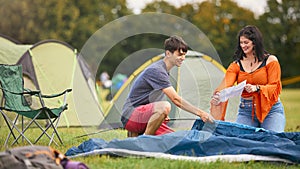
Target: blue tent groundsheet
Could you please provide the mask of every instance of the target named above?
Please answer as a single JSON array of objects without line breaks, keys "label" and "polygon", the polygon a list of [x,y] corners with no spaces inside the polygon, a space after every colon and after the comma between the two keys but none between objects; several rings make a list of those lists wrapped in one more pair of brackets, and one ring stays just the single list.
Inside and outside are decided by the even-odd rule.
[{"label": "blue tent groundsheet", "polygon": [[300,163],[300,132],[287,132],[277,133],[260,128],[256,128],[231,122],[217,121],[213,124],[205,123],[200,119],[196,120],[191,130],[183,131],[179,131],[159,136],[152,136],[144,135],[133,138],[127,138],[122,140],[118,139],[112,140],[108,142],[102,139],[98,138],[89,139],[77,147],[72,147],[66,152],[66,156],[71,157],[75,157],[84,155],[99,154],[105,154],[119,156],[126,155],[127,157],[131,153],[137,155],[141,152],[155,153],[188,157],[199,157],[222,156],[230,156],[235,155],[239,156],[248,155],[254,155],[264,157],[270,157],[285,160],[285,162]]}]

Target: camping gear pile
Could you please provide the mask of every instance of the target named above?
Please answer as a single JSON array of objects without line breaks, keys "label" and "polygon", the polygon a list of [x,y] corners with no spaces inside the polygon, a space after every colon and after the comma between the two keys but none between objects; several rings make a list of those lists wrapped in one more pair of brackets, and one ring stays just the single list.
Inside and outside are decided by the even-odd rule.
[{"label": "camping gear pile", "polygon": [[0,169],[88,169],[88,167],[83,163],[69,160],[65,155],[54,149],[50,147],[44,146],[26,146],[22,147],[19,147],[7,150],[3,152],[0,152]]}]

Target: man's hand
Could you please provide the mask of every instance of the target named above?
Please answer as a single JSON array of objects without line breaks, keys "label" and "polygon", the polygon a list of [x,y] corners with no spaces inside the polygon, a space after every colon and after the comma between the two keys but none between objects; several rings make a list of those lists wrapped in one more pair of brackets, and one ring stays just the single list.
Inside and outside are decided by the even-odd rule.
[{"label": "man's hand", "polygon": [[171,121],[170,120],[169,116],[167,116],[164,121],[167,122]]},{"label": "man's hand", "polygon": [[208,113],[204,112],[200,112],[200,116],[199,114],[200,117],[203,121],[204,122],[214,123],[214,118]]}]

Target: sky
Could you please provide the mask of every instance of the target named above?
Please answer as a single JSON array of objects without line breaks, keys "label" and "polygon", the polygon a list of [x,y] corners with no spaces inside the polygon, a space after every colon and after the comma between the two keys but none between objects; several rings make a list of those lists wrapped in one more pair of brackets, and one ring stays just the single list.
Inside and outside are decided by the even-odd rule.
[{"label": "sky", "polygon": [[[261,15],[264,11],[265,6],[266,8],[266,0],[232,0],[237,2],[239,6],[249,9],[256,13],[256,15]],[[133,10],[135,14],[139,14],[144,7],[145,7],[147,3],[150,3],[154,1],[155,0],[127,0],[128,9],[129,8]],[[174,5],[174,6],[178,7],[187,3],[195,3],[205,1],[203,0],[163,0],[169,3]]]}]

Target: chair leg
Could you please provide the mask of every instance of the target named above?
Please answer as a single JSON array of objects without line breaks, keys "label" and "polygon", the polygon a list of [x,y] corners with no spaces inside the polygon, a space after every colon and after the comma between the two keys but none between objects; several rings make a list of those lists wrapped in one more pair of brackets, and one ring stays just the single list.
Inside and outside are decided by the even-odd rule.
[{"label": "chair leg", "polygon": [[[56,145],[58,145],[54,139],[55,134],[56,135],[62,145],[63,145],[62,139],[61,138],[58,133],[57,128],[60,117],[57,118],[52,121],[49,114],[47,113],[49,112],[45,112],[46,116],[47,115],[49,123],[45,129],[43,129],[43,127],[39,124],[38,124],[35,122],[39,127],[42,131],[42,134],[38,137],[34,143],[34,144],[37,143],[44,134],[50,139],[49,143],[49,147],[53,141]],[[51,135],[50,137],[49,134],[47,132],[50,127],[54,130],[53,131]]]},{"label": "chair leg", "polygon": [[7,143],[10,137],[10,135],[13,135],[14,139],[14,141],[18,138],[14,135],[13,130],[16,129],[17,130],[16,124],[18,120],[19,116],[19,114],[18,114],[12,123],[11,131],[8,135],[6,140],[6,144]]},{"label": "chair leg", "polygon": [[[53,130],[52,136],[50,140],[49,145],[50,146],[52,141],[53,141],[54,136],[54,132],[62,145],[63,145],[63,143],[59,135],[57,130],[57,126],[59,122],[60,118],[60,115],[59,117],[55,119],[52,121],[50,120],[50,125],[52,126]],[[48,117],[50,119],[50,117],[47,111],[46,114]],[[55,125],[56,126],[53,125],[54,123]]]},{"label": "chair leg", "polygon": [[[21,116],[21,121],[22,131],[24,131],[24,118],[25,117]],[[22,142],[24,142],[24,138],[22,136]]]},{"label": "chair leg", "polygon": [[[28,123],[23,131],[24,134],[26,130],[30,127],[32,123],[35,123],[38,128],[42,131],[42,134],[37,138],[33,144],[36,144],[44,134],[50,139],[51,139],[51,138],[47,132],[47,130],[48,130],[50,126],[45,129],[43,128],[45,127],[41,127],[43,126],[38,123],[40,122],[37,122],[37,117],[43,112],[41,111],[34,116],[36,117],[33,117],[29,123]],[[57,146],[58,144],[54,141]],[[48,117],[50,117],[49,114]]]},{"label": "chair leg", "polygon": [[[60,119],[60,117],[57,118],[53,120],[52,121],[48,112],[45,113],[48,117],[50,123],[46,127],[46,128],[41,125],[38,121],[37,117],[39,116],[39,112],[34,118],[32,118],[30,122],[28,122],[25,126],[24,121],[23,117],[22,119],[22,130],[21,130],[17,127],[17,123],[19,116],[19,114],[17,114],[14,120],[11,120],[5,113],[1,111],[1,113],[10,131],[5,141],[4,146],[8,147],[7,146],[10,138],[12,136],[14,139],[11,145],[13,145],[16,143],[18,144],[20,137],[22,137],[22,141],[23,143],[25,139],[30,145],[33,145],[37,143],[41,138],[44,134],[45,135],[49,138],[49,146],[50,146],[52,142],[57,145],[59,144],[54,140],[55,134],[60,142],[63,146],[63,142],[57,130],[58,123]],[[41,131],[42,131],[41,135],[37,138],[33,144],[32,143],[25,135],[25,133],[34,122]],[[53,132],[52,133],[48,131],[51,127],[53,130]],[[14,133],[14,131],[15,130],[19,133]]]},{"label": "chair leg", "polygon": [[10,131],[9,135],[8,135],[4,144],[6,147],[9,138],[10,136],[10,134],[12,134],[15,140],[16,138],[16,137],[14,133],[13,134],[13,130],[10,123],[9,123],[7,119],[8,118],[1,110],[1,113]]},{"label": "chair leg", "polygon": [[[50,125],[49,125],[44,129],[38,122],[34,121],[34,122],[39,128],[42,132],[42,134],[35,140],[34,144],[35,144],[41,139],[43,135],[46,135],[49,139],[50,140],[51,140],[51,136],[47,133],[48,129],[52,126]],[[58,145],[54,140],[52,141],[57,145]]]},{"label": "chair leg", "polygon": [[58,118],[53,121],[57,121],[56,120],[58,121],[56,122],[54,127],[53,128],[54,131],[53,131],[51,139],[49,143],[49,147],[50,146],[52,141],[54,141],[53,138],[54,140],[54,135],[55,133],[57,137],[62,145],[63,145],[63,142],[59,134],[58,133],[57,128],[60,118],[59,116]]},{"label": "chair leg", "polygon": [[[25,129],[24,127],[21,134],[20,132],[20,134],[15,140],[12,144],[12,145],[16,143],[20,138],[22,136],[26,139],[27,139],[24,134],[25,134],[25,133],[27,130],[32,124],[33,123],[35,123],[37,126],[42,132],[42,134],[37,138],[33,144],[36,144],[44,134],[50,139],[48,140],[51,140],[51,136],[47,133],[47,130],[52,126],[48,126],[45,130],[42,126],[42,125],[39,124],[36,119],[39,115],[38,113],[25,127]],[[54,140],[52,141],[57,145],[58,145]],[[31,141],[30,144],[32,145]]]},{"label": "chair leg", "polygon": [[[26,138],[23,131],[20,131],[16,125],[16,120],[17,122],[18,117],[15,118],[14,122],[8,118],[6,114],[2,113],[2,115],[6,116],[4,117],[7,122],[7,126],[8,125],[12,124],[12,127],[8,127],[12,130],[11,131],[7,137],[6,142],[5,140],[4,146],[7,146],[9,138],[10,138],[10,135],[13,135],[15,139],[11,145],[14,145],[18,140],[21,136],[31,145],[33,145],[30,140]],[[17,137],[15,136],[13,132],[14,128],[17,132],[18,130],[19,136]]]},{"label": "chair leg", "polygon": [[[24,135],[28,128],[29,128],[33,121],[32,121],[26,125],[24,129],[23,123],[22,126],[22,131],[18,137],[16,138],[12,144],[13,145],[19,140],[22,135],[22,139],[25,138],[23,139],[27,139],[25,135]],[[32,145],[31,141],[30,144]]]}]

